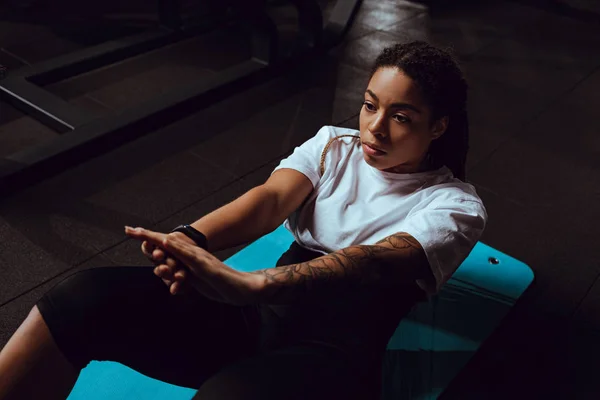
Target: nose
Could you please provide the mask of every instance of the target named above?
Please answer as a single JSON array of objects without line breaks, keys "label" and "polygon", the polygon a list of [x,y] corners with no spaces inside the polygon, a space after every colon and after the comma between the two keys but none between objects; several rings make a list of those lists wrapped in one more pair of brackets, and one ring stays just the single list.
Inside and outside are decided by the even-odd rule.
[{"label": "nose", "polygon": [[385,115],[381,112],[378,112],[378,113],[374,115],[370,122],[368,126],[369,131],[373,134],[376,135],[385,135],[386,133]]}]

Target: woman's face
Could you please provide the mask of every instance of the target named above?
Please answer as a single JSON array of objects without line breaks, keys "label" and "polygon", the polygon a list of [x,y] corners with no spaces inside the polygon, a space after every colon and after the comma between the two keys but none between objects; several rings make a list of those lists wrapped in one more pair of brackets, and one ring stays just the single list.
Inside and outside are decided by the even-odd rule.
[{"label": "woman's face", "polygon": [[[360,112],[360,134],[365,160],[369,165],[383,171],[401,173],[412,173],[428,168],[421,164],[431,142],[443,134],[447,126],[448,121],[446,117],[431,123],[431,111],[415,82],[400,70],[394,67],[385,67],[377,70],[369,82],[365,95],[365,101]],[[375,154],[370,154],[366,143],[370,144],[383,151]]]}]

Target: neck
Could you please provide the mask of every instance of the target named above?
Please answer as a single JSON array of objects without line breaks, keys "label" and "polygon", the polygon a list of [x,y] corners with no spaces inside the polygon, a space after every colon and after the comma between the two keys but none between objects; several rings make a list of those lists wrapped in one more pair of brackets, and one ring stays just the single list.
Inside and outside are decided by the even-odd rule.
[{"label": "neck", "polygon": [[419,164],[416,168],[408,168],[402,165],[393,167],[383,171],[387,172],[398,173],[400,174],[407,173],[414,173],[425,172],[430,171],[434,169],[434,165],[431,162],[431,158],[427,156],[423,157]]}]

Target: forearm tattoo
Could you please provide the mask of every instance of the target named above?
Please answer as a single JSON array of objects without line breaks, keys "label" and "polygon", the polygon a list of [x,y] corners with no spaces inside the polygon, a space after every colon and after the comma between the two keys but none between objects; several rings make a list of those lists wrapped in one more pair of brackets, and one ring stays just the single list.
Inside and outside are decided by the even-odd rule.
[{"label": "forearm tattoo", "polygon": [[264,275],[267,281],[266,302],[277,303],[283,303],[295,300],[309,293],[318,293],[334,289],[355,287],[363,287],[376,285],[387,286],[413,281],[418,278],[423,268],[423,262],[427,263],[422,247],[413,237],[405,233],[397,233],[379,241],[374,245],[354,245],[306,262],[279,267],[256,271],[255,273]]}]

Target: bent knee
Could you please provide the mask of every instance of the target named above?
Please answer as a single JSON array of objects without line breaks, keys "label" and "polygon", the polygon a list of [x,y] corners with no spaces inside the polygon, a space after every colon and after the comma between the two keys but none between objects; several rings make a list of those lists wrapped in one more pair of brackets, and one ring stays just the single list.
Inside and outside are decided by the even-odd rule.
[{"label": "bent knee", "polygon": [[49,336],[49,331],[48,326],[45,320],[40,312],[37,304],[31,308],[29,313],[25,319],[22,325],[27,331],[31,332],[36,331],[34,332],[48,333]]}]

